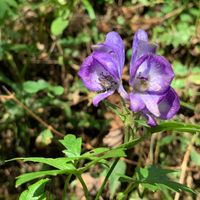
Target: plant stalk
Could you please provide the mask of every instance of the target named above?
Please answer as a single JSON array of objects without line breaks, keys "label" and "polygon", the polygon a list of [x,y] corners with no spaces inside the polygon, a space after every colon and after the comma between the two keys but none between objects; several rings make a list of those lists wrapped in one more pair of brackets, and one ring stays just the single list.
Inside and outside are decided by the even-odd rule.
[{"label": "plant stalk", "polygon": [[81,174],[76,174],[76,175],[80,182],[83,188],[86,200],[90,200],[90,195],[87,187],[84,181],[81,176]]},{"label": "plant stalk", "polygon": [[117,158],[113,163],[108,172],[99,190],[96,196],[95,200],[99,200],[100,197],[107,182],[110,176],[118,162],[120,158]]}]

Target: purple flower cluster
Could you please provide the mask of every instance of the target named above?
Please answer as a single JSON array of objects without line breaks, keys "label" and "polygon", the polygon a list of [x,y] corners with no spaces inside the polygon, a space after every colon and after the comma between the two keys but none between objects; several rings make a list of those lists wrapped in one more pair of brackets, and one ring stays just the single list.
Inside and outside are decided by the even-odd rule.
[{"label": "purple flower cluster", "polygon": [[105,42],[97,45],[93,45],[93,52],[85,60],[81,66],[79,74],[85,86],[90,90],[99,93],[93,98],[93,103],[96,107],[99,102],[112,94],[117,90],[119,93],[130,105],[131,110],[135,112],[140,112],[147,120],[149,126],[155,126],[156,124],[155,118],[165,119],[164,120],[172,118],[178,111],[180,107],[179,99],[175,91],[170,85],[174,77],[173,69],[168,61],[163,57],[156,54],[156,46],[152,44],[148,43],[148,37],[146,32],[142,30],[138,30],[134,35],[132,47],[132,55],[130,65],[130,79],[129,83],[132,89],[131,93],[129,95],[124,89],[122,83],[122,71],[124,66],[125,56],[125,50],[123,42],[120,36],[117,32],[110,32],[107,34]]}]

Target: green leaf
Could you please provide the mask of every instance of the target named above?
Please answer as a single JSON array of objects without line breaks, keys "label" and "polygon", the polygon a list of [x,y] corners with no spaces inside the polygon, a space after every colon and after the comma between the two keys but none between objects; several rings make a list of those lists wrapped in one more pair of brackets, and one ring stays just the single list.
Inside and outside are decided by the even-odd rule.
[{"label": "green leaf", "polygon": [[27,81],[23,83],[23,89],[28,93],[36,93],[40,91],[41,90],[43,90],[49,87],[49,83],[43,80],[40,80],[36,81]]},{"label": "green leaf", "polygon": [[64,92],[64,88],[61,86],[49,86],[48,90],[49,88],[49,92],[50,91],[54,93],[54,94],[58,96],[58,95],[62,95]]},{"label": "green leaf", "polygon": [[45,186],[49,180],[47,177],[46,179],[42,179],[35,183],[29,186],[28,185],[28,189],[21,193],[20,198],[19,196],[19,200],[44,200],[46,199],[46,195],[44,189],[45,191]]},{"label": "green leaf", "polygon": [[174,61],[173,64],[174,71],[176,75],[182,76],[186,76],[188,72],[188,70],[186,66],[182,64],[178,61]]},{"label": "green leaf", "polygon": [[86,157],[84,158],[88,157],[87,158],[91,157],[96,156],[99,154],[105,153],[106,152],[110,150],[109,148],[101,147],[103,148],[99,148],[93,149],[90,151],[83,154],[82,153],[82,157]]},{"label": "green leaf", "polygon": [[43,80],[39,80],[37,81],[27,81],[23,83],[23,89],[28,93],[32,93],[30,94],[36,93],[40,91],[45,89],[49,91],[50,92],[51,92],[55,95],[59,95],[63,94],[64,90],[65,89],[61,86],[56,86],[50,85],[47,81]]},{"label": "green leaf", "polygon": [[153,133],[165,131],[170,131],[185,132],[189,132],[193,133],[200,132],[200,126],[198,125],[189,124],[173,121],[171,122],[164,122],[154,127],[150,128],[149,129],[150,132]]},{"label": "green leaf", "polygon": [[23,174],[17,177],[16,184],[15,183],[16,187],[17,187],[25,183],[35,179],[38,178],[49,175],[51,176],[55,176],[61,174],[70,174],[75,171],[69,170],[48,170],[46,171],[33,172],[29,173]]},{"label": "green leaf", "polygon": [[106,153],[102,156],[100,157],[104,159],[110,158],[125,157],[126,155],[124,151],[126,149],[122,148],[117,148],[119,149],[112,149]]},{"label": "green leaf", "polygon": [[129,183],[137,181],[131,177],[124,175],[120,175],[119,180],[121,182],[128,182]]},{"label": "green leaf", "polygon": [[188,79],[189,80],[191,80],[189,81],[197,85],[200,85],[200,73],[198,74],[191,74]]},{"label": "green leaf", "polygon": [[94,10],[91,4],[88,0],[82,0],[82,2],[89,15],[89,17],[93,20],[96,18]]},{"label": "green leaf", "polygon": [[12,12],[12,8],[15,8],[16,9],[18,5],[16,1],[14,0],[1,0],[0,3],[0,19],[1,19],[6,16],[6,13],[8,13]]},{"label": "green leaf", "polygon": [[57,17],[59,18],[54,19],[51,25],[51,31],[53,35],[57,36],[61,35],[67,26],[68,26],[69,22],[67,19],[63,19],[62,17]]},{"label": "green leaf", "polygon": [[178,78],[180,79],[175,78],[172,83],[172,87],[179,89],[181,89],[185,88],[185,79],[181,78],[182,79]]},{"label": "green leaf", "polygon": [[175,192],[179,192],[184,191],[192,193],[194,193],[194,191],[186,186],[182,184],[172,181],[171,181],[167,175],[171,173],[178,172],[176,171],[165,169],[163,169],[157,166],[150,166],[143,168],[139,168],[136,170],[136,174],[137,182],[143,186],[145,188],[154,191],[159,190],[157,189],[161,190],[164,188],[169,189]]},{"label": "green leaf", "polygon": [[6,3],[10,5],[9,6],[13,7],[17,7],[18,5],[16,1],[14,0],[6,0]]},{"label": "green leaf", "polygon": [[30,47],[28,45],[24,44],[17,44],[13,45],[10,49],[16,52],[17,53],[21,51],[26,51],[24,50],[28,51]]},{"label": "green leaf", "polygon": [[176,135],[170,135],[166,136],[162,138],[158,141],[159,146],[162,146],[170,144],[170,143],[176,139]]},{"label": "green leaf", "polygon": [[120,176],[120,175],[124,175],[126,170],[126,165],[124,161],[120,160],[119,160],[112,173],[109,178],[109,188],[111,199],[113,199],[114,195],[119,187],[120,185],[120,181],[118,180]]},{"label": "green leaf", "polygon": [[59,140],[60,142],[67,150],[62,151],[69,157],[75,157],[80,156],[81,152],[82,139],[80,138],[76,138],[75,135],[69,134],[65,136],[63,140]]},{"label": "green leaf", "polygon": [[[75,168],[73,164],[71,163],[67,163],[68,159],[69,158],[62,157],[64,158],[51,158],[35,157],[29,157],[27,158],[22,158],[20,159],[24,161],[25,162],[29,161],[32,162],[37,162],[49,165],[50,166],[54,167],[61,170],[67,169],[65,170],[73,170],[71,171],[75,170]],[[17,159],[18,161],[18,158]]]},{"label": "green leaf", "polygon": [[52,132],[48,129],[46,129],[40,133],[36,139],[36,141],[37,145],[46,146],[50,144],[52,142],[53,136]]}]

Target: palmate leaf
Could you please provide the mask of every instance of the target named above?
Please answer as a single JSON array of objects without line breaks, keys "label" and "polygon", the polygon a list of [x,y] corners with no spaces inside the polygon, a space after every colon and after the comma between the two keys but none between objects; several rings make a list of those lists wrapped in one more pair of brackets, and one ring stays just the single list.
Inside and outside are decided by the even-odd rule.
[{"label": "palmate leaf", "polygon": [[19,198],[19,200],[27,200],[27,199],[31,200],[35,199],[33,200],[44,200],[46,199],[46,195],[44,191],[45,187],[45,186],[49,180],[47,177],[46,179],[42,179],[35,183],[29,186],[28,189],[22,192]]},{"label": "palmate leaf", "polygon": [[78,170],[82,172],[83,172],[89,169],[89,168],[97,163],[101,163],[106,165],[108,164],[105,159],[111,158],[124,157],[126,156],[125,152],[125,148],[124,147],[120,147],[122,148],[112,149],[108,151],[104,152],[104,154],[98,157],[92,156],[94,157],[87,157],[92,161],[88,163],[83,167]]},{"label": "palmate leaf", "polygon": [[150,128],[148,128],[151,133],[154,133],[164,131],[170,131],[185,132],[189,132],[193,133],[200,132],[200,126],[198,125],[188,124],[180,122],[172,121],[173,122],[168,121],[170,122],[164,122],[154,127]]},{"label": "palmate leaf", "polygon": [[36,157],[29,157],[25,158],[21,158],[22,160],[26,162],[29,161],[33,162],[37,162],[49,165],[50,166],[54,167],[58,169],[63,170],[65,169],[70,171],[71,169],[72,173],[75,169],[76,170],[73,164],[71,163],[67,163],[68,159],[67,161],[68,158],[62,157],[64,158],[52,158]]},{"label": "palmate leaf", "polygon": [[149,167],[142,168],[138,168],[136,171],[136,182],[137,182],[143,186],[145,188],[153,191],[160,190],[165,189],[163,188],[169,189],[175,192],[179,192],[184,191],[192,193],[194,193],[194,191],[186,186],[177,182],[172,181],[167,175],[171,173],[177,172],[177,171],[165,169],[163,169],[157,166],[147,166]]},{"label": "palmate leaf", "polygon": [[50,176],[55,176],[61,174],[67,174],[68,172],[68,170],[49,170],[45,171],[34,172],[23,174],[17,177],[16,184],[15,183],[16,187],[17,187],[25,183],[35,179],[49,175]]},{"label": "palmate leaf", "polygon": [[82,139],[80,138],[76,138],[76,136],[71,134],[69,134],[65,136],[63,140],[59,140],[62,145],[67,149],[63,151],[68,157],[76,157],[80,156],[81,152]]},{"label": "palmate leaf", "polygon": [[116,149],[112,149],[106,153],[102,156],[99,158],[101,158],[105,159],[110,158],[125,157],[126,156],[125,151],[125,149],[123,148],[120,148]]},{"label": "palmate leaf", "polygon": [[55,86],[48,83],[47,81],[40,79],[41,80],[33,81],[27,81],[23,83],[23,89],[28,93],[33,94],[43,90],[47,90],[49,92],[55,95],[62,95],[64,91],[64,88],[60,86]]},{"label": "palmate leaf", "polygon": [[69,23],[68,19],[65,19],[61,17],[59,17],[55,18],[52,22],[51,27],[51,32],[53,35],[58,36],[62,34],[65,29],[68,25]]}]

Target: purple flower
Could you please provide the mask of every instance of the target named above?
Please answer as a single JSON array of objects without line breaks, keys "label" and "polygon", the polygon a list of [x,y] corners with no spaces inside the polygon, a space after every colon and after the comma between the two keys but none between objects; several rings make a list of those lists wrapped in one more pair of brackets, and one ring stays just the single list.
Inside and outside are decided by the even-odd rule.
[{"label": "purple flower", "polygon": [[110,32],[106,35],[106,39],[104,43],[95,45],[93,47],[93,52],[85,60],[81,66],[79,74],[84,84],[89,90],[94,91],[99,93],[94,97],[93,102],[94,105],[97,106],[99,102],[112,94],[117,90],[123,98],[128,99],[128,95],[124,89],[122,85],[122,72],[124,64],[125,56],[124,44],[120,36],[117,32]]},{"label": "purple flower", "polygon": [[130,80],[129,82],[133,89],[129,96],[130,100],[130,108],[135,112],[142,112],[151,127],[156,125],[155,117],[162,119],[170,119],[178,112],[180,105],[179,99],[176,93],[170,86],[171,83],[174,76],[173,70],[169,62],[163,57],[155,54],[156,46],[148,43],[148,37],[146,32],[142,30],[138,30],[135,34],[133,41],[133,51],[130,66]]}]

